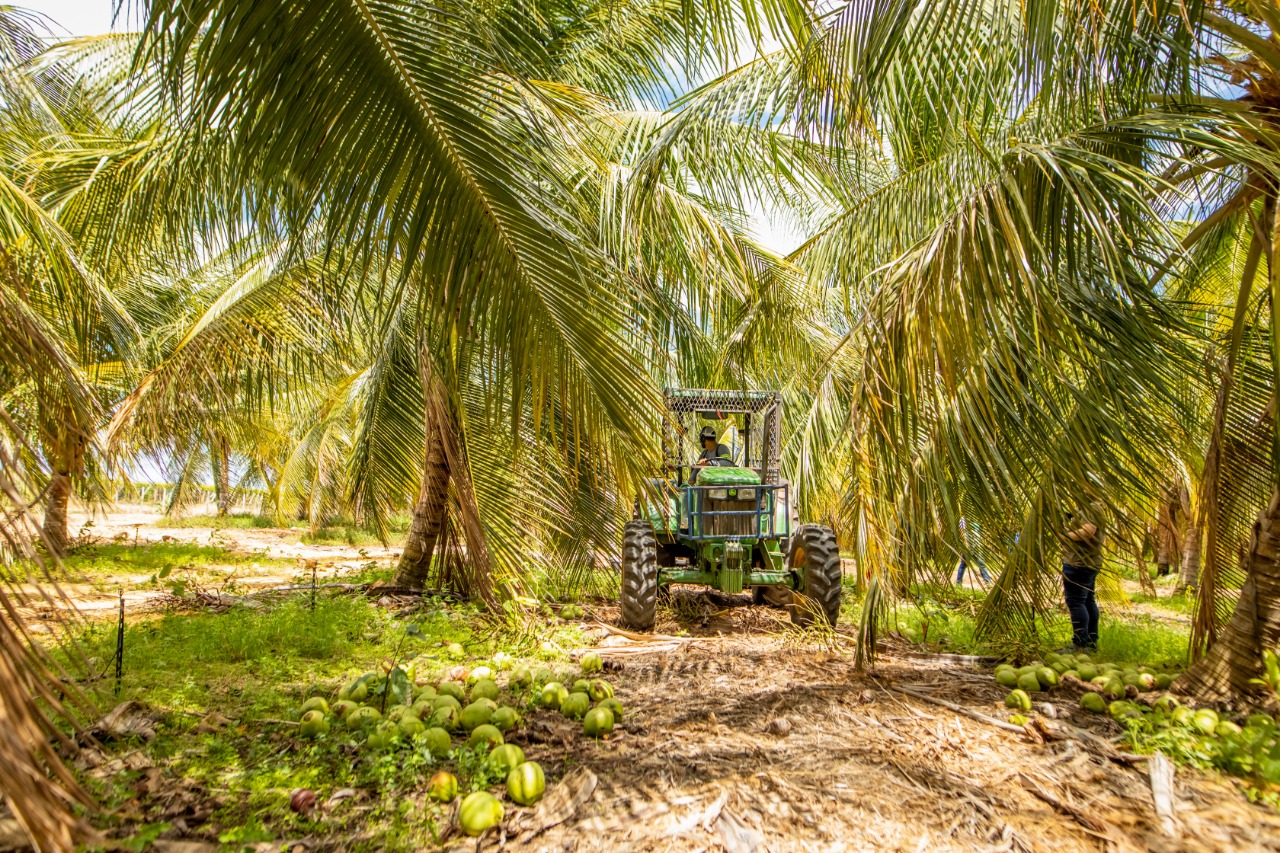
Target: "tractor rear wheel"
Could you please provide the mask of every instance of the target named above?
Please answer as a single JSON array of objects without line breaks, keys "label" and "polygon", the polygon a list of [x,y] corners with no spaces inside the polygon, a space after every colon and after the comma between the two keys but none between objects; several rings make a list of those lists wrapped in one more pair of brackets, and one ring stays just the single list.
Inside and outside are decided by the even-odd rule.
[{"label": "tractor rear wheel", "polygon": [[831,626],[835,626],[839,616],[842,588],[842,568],[838,545],[834,533],[828,526],[812,524],[798,526],[792,538],[788,564],[797,576],[797,587],[790,610],[793,623],[800,625],[811,625],[817,616]]},{"label": "tractor rear wheel", "polygon": [[658,586],[657,544],[651,524],[647,521],[630,521],[624,527],[622,554],[621,621],[625,627],[643,631],[652,630],[655,621]]}]

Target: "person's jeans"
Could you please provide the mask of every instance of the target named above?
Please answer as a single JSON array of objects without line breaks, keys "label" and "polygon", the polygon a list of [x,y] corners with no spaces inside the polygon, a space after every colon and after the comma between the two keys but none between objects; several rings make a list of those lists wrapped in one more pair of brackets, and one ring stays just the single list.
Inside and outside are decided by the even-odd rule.
[{"label": "person's jeans", "polygon": [[1073,645],[1078,648],[1096,649],[1098,641],[1099,612],[1095,595],[1095,586],[1098,569],[1064,564],[1062,571],[1065,602],[1070,616],[1073,630]]},{"label": "person's jeans", "polygon": [[[957,585],[962,583],[967,565],[967,557],[962,555],[959,565],[956,581]],[[984,563],[979,559],[977,563],[983,582],[990,583],[991,579]]]}]

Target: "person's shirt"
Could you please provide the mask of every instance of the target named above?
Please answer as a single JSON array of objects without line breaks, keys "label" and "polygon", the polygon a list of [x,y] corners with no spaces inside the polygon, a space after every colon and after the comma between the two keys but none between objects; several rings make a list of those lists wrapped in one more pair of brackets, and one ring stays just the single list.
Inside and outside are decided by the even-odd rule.
[{"label": "person's shirt", "polygon": [[723,444],[718,444],[714,451],[704,448],[699,458],[698,462],[710,461],[717,458],[722,458],[731,459],[731,452],[730,448]]},{"label": "person's shirt", "polygon": [[1066,535],[1062,536],[1064,564],[1100,570],[1103,564],[1102,554],[1105,541],[1105,511],[1099,503],[1092,503],[1079,508],[1066,523],[1066,533],[1075,532],[1090,524],[1094,525],[1096,529],[1092,536],[1085,536],[1082,532],[1079,539],[1073,539]]}]

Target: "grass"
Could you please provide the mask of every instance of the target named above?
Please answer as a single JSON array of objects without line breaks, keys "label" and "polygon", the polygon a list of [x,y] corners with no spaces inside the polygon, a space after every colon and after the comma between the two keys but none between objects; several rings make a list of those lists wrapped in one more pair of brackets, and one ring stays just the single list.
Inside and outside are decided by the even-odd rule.
[{"label": "grass", "polygon": [[[174,613],[132,622],[125,631],[124,675],[118,696],[111,677],[89,682],[102,708],[134,698],[158,717],[156,738],[146,743],[115,743],[114,750],[141,749],[156,766],[194,783],[201,792],[216,792],[218,804],[209,821],[221,843],[238,845],[279,838],[342,835],[352,850],[419,849],[432,844],[441,812],[427,804],[420,791],[438,763],[415,751],[366,756],[360,740],[340,730],[318,741],[299,741],[292,723],[303,700],[312,695],[330,696],[359,674],[401,663],[433,679],[447,666],[490,658],[495,651],[551,662],[568,660],[562,651],[581,642],[578,626],[539,623],[533,631],[484,620],[477,609],[430,599],[407,619],[398,618],[360,596],[320,593],[313,612],[305,592],[272,607],[232,609],[221,613]],[[366,793],[369,810],[339,809],[316,823],[288,810],[289,791],[305,786],[326,794],[346,786]],[[115,626],[89,623],[78,638],[96,673],[110,674],[116,641]],[[136,802],[131,787],[141,775],[125,771],[104,780],[88,780],[95,794],[110,807]],[[216,731],[201,728],[201,721],[215,711],[230,722]],[[463,644],[467,655],[458,660],[447,655],[447,643]],[[164,816],[150,813],[132,818],[159,823]],[[408,625],[416,625],[421,636],[411,636]]]},{"label": "grass", "polygon": [[238,513],[222,517],[207,515],[193,515],[178,517],[162,517],[154,523],[154,527],[169,529],[211,528],[216,529],[279,529],[283,527],[300,527],[306,524],[298,522],[290,522],[282,525],[274,517],[260,514]]},{"label": "grass", "polygon": [[75,582],[94,581],[108,575],[119,574],[166,576],[182,570],[199,572],[216,566],[268,566],[277,567],[292,566],[296,561],[270,558],[265,553],[236,551],[219,544],[201,544],[176,542],[151,542],[135,545],[124,542],[96,543],[76,547],[63,561],[64,579]]}]

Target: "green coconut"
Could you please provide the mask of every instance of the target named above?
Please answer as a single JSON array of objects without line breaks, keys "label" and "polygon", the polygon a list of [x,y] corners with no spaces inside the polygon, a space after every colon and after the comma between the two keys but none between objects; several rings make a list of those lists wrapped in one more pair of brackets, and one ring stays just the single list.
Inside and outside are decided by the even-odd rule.
[{"label": "green coconut", "polygon": [[1070,669],[1070,665],[1062,660],[1059,660],[1049,664],[1049,668],[1053,670],[1056,674],[1061,675]]},{"label": "green coconut", "polygon": [[460,703],[466,698],[465,689],[464,685],[459,682],[453,681],[443,681],[436,688],[439,696],[451,696]]},{"label": "green coconut", "polygon": [[451,748],[451,739],[448,731],[443,728],[433,726],[425,730],[422,736],[422,743],[427,752],[434,757],[441,758],[447,755]]},{"label": "green coconut", "polygon": [[1102,713],[1106,711],[1106,703],[1103,696],[1094,692],[1087,692],[1080,697],[1080,704],[1083,709],[1093,713]]},{"label": "green coconut", "polygon": [[520,715],[514,708],[503,706],[493,713],[490,722],[497,728],[504,733],[513,729],[520,724]]},{"label": "green coconut", "polygon": [[370,736],[371,742],[375,737],[382,748],[389,748],[394,746],[399,743],[402,737],[398,724],[384,720],[376,725],[376,727]]},{"label": "green coconut", "polygon": [[509,774],[515,767],[524,762],[524,752],[518,745],[504,743],[493,749],[485,760],[485,766],[490,773],[501,778]]},{"label": "green coconut", "polygon": [[410,712],[410,707],[401,704],[397,704],[388,708],[384,717],[389,721],[398,723],[405,713]]},{"label": "green coconut", "polygon": [[453,706],[445,705],[434,710],[431,715],[427,723],[429,726],[436,727],[450,731],[455,730],[459,725],[459,710]]},{"label": "green coconut", "polygon": [[502,734],[496,727],[490,724],[485,724],[479,726],[472,731],[470,736],[467,741],[468,745],[473,747],[480,744],[487,744],[491,747],[501,746],[504,742]]},{"label": "green coconut", "polygon": [[620,700],[614,697],[610,697],[598,703],[597,707],[602,707],[609,708],[614,715],[615,721],[620,722],[623,720],[623,706]]},{"label": "green coconut", "polygon": [[481,725],[489,723],[495,711],[486,704],[481,702],[475,702],[465,707],[461,712],[458,719],[463,729],[469,732]]},{"label": "green coconut", "polygon": [[1141,675],[1135,671],[1131,670],[1125,670],[1120,677],[1120,681],[1126,686],[1132,686],[1138,689],[1141,685]]},{"label": "green coconut", "polygon": [[1183,727],[1191,727],[1194,723],[1194,713],[1192,709],[1186,706],[1179,706],[1173,710],[1170,716],[1173,723]]},{"label": "green coconut", "polygon": [[613,715],[608,707],[598,707],[589,710],[584,716],[584,735],[593,738],[600,738],[612,732],[615,723]]},{"label": "green coconut", "polygon": [[587,679],[578,679],[574,681],[569,689],[571,694],[579,692],[584,693],[589,693],[590,685],[590,681]]},{"label": "green coconut", "polygon": [[431,702],[433,709],[437,709],[445,707],[451,707],[455,710],[461,712],[462,705],[459,699],[451,695],[439,695]]},{"label": "green coconut", "polygon": [[472,669],[467,675],[466,682],[470,686],[482,680],[493,680],[493,669],[485,665],[479,665]]},{"label": "green coconut", "polygon": [[513,670],[508,680],[509,687],[518,688],[524,688],[529,686],[533,682],[533,677],[528,667],[520,666]]},{"label": "green coconut", "polygon": [[439,771],[432,776],[428,783],[428,796],[437,802],[446,803],[450,802],[457,797],[459,789],[458,779],[453,774],[446,771]]},{"label": "green coconut", "polygon": [[501,822],[505,813],[501,801],[486,791],[477,791],[463,798],[458,815],[459,824],[465,834],[472,837],[478,837]]},{"label": "green coconut", "polygon": [[470,697],[473,702],[478,699],[486,699],[495,700],[500,696],[501,692],[497,684],[492,679],[484,678],[475,682],[471,689]]},{"label": "green coconut", "polygon": [[1028,717],[1020,713],[1014,713],[1009,716],[1008,721],[1011,724],[1019,726],[1025,726],[1028,722]]},{"label": "green coconut", "polygon": [[328,714],[330,711],[329,703],[322,697],[318,696],[313,696],[306,700],[300,708],[299,718],[309,712],[314,710],[318,710],[323,714]]},{"label": "green coconut", "polygon": [[1141,717],[1142,713],[1133,703],[1123,700],[1118,700],[1110,703],[1108,710],[1110,716],[1117,722],[1122,722],[1135,716]]},{"label": "green coconut", "polygon": [[410,709],[412,715],[421,718],[429,718],[431,714],[435,709],[432,701],[424,699],[413,704]]},{"label": "green coconut", "polygon": [[514,768],[508,775],[506,784],[508,796],[516,803],[523,806],[529,806],[540,800],[545,791],[545,776],[541,767],[536,762],[526,761]]},{"label": "green coconut", "polygon": [[1011,668],[1004,670],[1000,670],[995,673],[995,680],[997,684],[1003,687],[1011,689],[1017,687],[1018,675],[1016,671]]},{"label": "green coconut", "polygon": [[460,643],[450,643],[445,650],[447,655],[454,659],[460,659],[466,656],[465,648]]},{"label": "green coconut", "polygon": [[1107,682],[1102,690],[1103,695],[1107,698],[1111,700],[1121,699],[1126,695],[1125,686],[1120,680],[1112,679]]},{"label": "green coconut", "polygon": [[374,674],[367,674],[359,677],[340,690],[338,698],[342,700],[349,700],[358,703],[364,702],[369,697],[369,682],[375,678]]},{"label": "green coconut", "polygon": [[338,700],[331,706],[330,710],[336,721],[345,724],[347,718],[352,711],[356,710],[359,706],[356,702],[349,700]]},{"label": "green coconut", "polygon": [[328,734],[330,730],[330,725],[323,712],[317,709],[312,709],[303,714],[299,726],[299,734],[305,738],[314,738],[324,734]]},{"label": "green coconut", "polygon": [[570,694],[561,702],[560,711],[564,716],[576,719],[582,719],[591,706],[591,701],[589,695],[584,692],[575,692]]},{"label": "green coconut", "polygon": [[610,683],[602,679],[596,679],[591,681],[589,688],[588,693],[592,701],[597,703],[614,696],[614,689]]},{"label": "green coconut", "polygon": [[1077,670],[1079,679],[1086,682],[1091,681],[1098,676],[1098,670],[1093,664],[1088,663],[1077,664]]},{"label": "green coconut", "polygon": [[434,685],[423,685],[416,688],[414,692],[415,703],[421,701],[431,702],[437,697],[438,693]]},{"label": "green coconut", "polygon": [[365,729],[372,728],[382,721],[382,715],[377,709],[369,706],[362,706],[347,714],[347,725],[351,728]]},{"label": "green coconut", "polygon": [[1008,693],[1005,699],[1005,705],[1010,708],[1025,712],[1031,710],[1031,700],[1027,691],[1023,689],[1016,689]]},{"label": "green coconut", "polygon": [[1267,713],[1251,713],[1247,718],[1245,727],[1257,729],[1270,729],[1275,728],[1275,720]]},{"label": "green coconut", "polygon": [[1044,690],[1047,690],[1058,685],[1059,681],[1058,674],[1054,669],[1045,666],[1038,668],[1036,673],[1037,679]]},{"label": "green coconut", "polygon": [[1192,724],[1195,729],[1206,735],[1213,734],[1217,728],[1219,723],[1218,715],[1212,709],[1199,709],[1193,714]]},{"label": "green coconut", "polygon": [[556,676],[552,670],[544,668],[538,670],[533,677],[533,684],[544,685],[556,680]]},{"label": "green coconut", "polygon": [[1141,691],[1149,691],[1157,688],[1157,677],[1149,673],[1139,673],[1138,678],[1138,686]]},{"label": "green coconut", "polygon": [[1174,680],[1174,676],[1167,674],[1160,674],[1155,676],[1155,682],[1154,687],[1158,690],[1166,690],[1170,688]]},{"label": "green coconut", "polygon": [[1152,703],[1152,707],[1159,711],[1170,715],[1180,705],[1175,697],[1169,695],[1165,695],[1158,698]]},{"label": "green coconut", "polygon": [[1235,737],[1240,736],[1243,732],[1242,728],[1236,723],[1229,721],[1220,721],[1215,729],[1216,736],[1220,738]]},{"label": "green coconut", "polygon": [[410,738],[425,733],[426,727],[420,719],[412,714],[405,714],[400,719],[398,724],[401,734],[406,738]]},{"label": "green coconut", "polygon": [[1041,692],[1042,688],[1037,676],[1033,672],[1029,672],[1019,676],[1017,680],[1017,688],[1028,693],[1036,693]]},{"label": "green coconut", "polygon": [[559,709],[562,703],[569,695],[569,691],[560,683],[555,681],[551,681],[544,686],[541,692],[541,704],[545,707],[551,709]]}]

